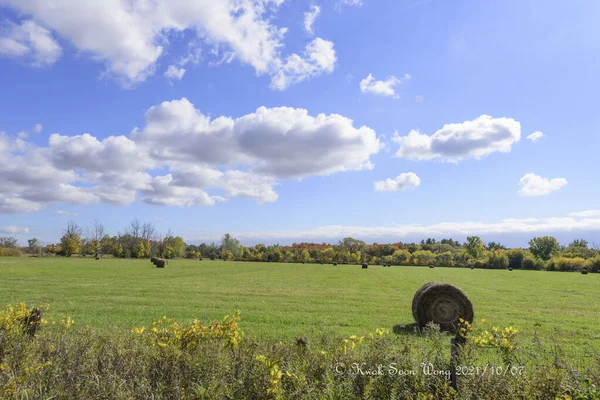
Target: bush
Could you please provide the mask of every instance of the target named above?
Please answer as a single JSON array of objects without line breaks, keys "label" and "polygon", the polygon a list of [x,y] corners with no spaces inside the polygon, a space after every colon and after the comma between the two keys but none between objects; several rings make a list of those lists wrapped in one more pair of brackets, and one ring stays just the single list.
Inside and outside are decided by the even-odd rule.
[{"label": "bush", "polygon": [[536,259],[534,256],[527,252],[524,256],[522,263],[522,268],[528,270],[543,270],[545,266],[545,265],[544,261],[540,259]]},{"label": "bush", "polygon": [[595,273],[600,272],[600,255],[593,258],[586,260],[585,267],[588,271]]},{"label": "bush", "polygon": [[21,255],[22,257],[22,253],[19,249],[13,248],[0,248],[0,256],[20,257]]},{"label": "bush", "polygon": [[514,269],[518,269],[522,267],[523,260],[525,256],[526,252],[521,249],[512,249],[506,252],[509,262],[509,267],[513,268]]},{"label": "bush", "polygon": [[490,252],[488,259],[488,268],[493,269],[505,269],[509,267],[509,259],[505,251],[499,250],[501,251],[494,251]]},{"label": "bush", "polygon": [[587,261],[582,258],[578,257],[574,258],[560,257],[554,257],[548,262],[547,266],[547,270],[552,271],[568,271],[566,272],[581,271],[584,267]]}]

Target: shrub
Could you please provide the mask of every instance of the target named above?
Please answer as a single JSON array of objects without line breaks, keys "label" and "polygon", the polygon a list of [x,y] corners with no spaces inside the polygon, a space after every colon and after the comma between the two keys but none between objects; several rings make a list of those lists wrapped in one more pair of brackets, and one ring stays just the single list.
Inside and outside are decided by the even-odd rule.
[{"label": "shrub", "polygon": [[539,263],[537,259],[532,255],[530,253],[526,253],[523,258],[523,260],[520,266],[524,269],[538,269]]},{"label": "shrub", "polygon": [[586,263],[585,259],[577,257],[576,258],[558,257],[554,257],[548,262],[547,266],[547,270],[552,271],[566,271],[570,272],[575,271],[581,271]]},{"label": "shrub", "polygon": [[509,267],[509,259],[505,251],[500,250],[498,251],[493,251],[489,254],[487,266],[492,269],[505,269]]},{"label": "shrub", "polygon": [[524,250],[520,249],[512,249],[506,252],[509,262],[509,267],[513,268],[514,269],[518,269],[522,267],[522,263],[526,253]]},{"label": "shrub", "polygon": [[0,248],[0,256],[5,256],[18,257],[22,256],[22,252],[19,249],[15,248]]},{"label": "shrub", "polygon": [[585,264],[585,268],[589,271],[595,273],[600,272],[600,255],[593,258],[586,260]]}]

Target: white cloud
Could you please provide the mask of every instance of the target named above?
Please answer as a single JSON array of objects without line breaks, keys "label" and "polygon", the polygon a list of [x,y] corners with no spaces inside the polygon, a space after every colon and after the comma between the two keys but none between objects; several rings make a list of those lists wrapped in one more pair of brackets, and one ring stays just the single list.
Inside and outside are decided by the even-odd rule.
[{"label": "white cloud", "polygon": [[[168,48],[173,42],[182,40],[181,32],[194,32],[193,38],[188,42],[188,53],[183,60],[197,60],[202,46],[208,48],[221,48],[227,60],[235,59],[254,68],[258,75],[267,74],[273,77],[278,75],[283,67],[287,66],[286,75],[290,75],[289,56],[285,62],[281,53],[284,46],[283,40],[287,29],[273,25],[274,14],[284,0],[247,0],[225,1],[203,0],[190,1],[178,0],[107,0],[103,1],[43,0],[0,0],[0,4],[14,8],[20,13],[29,16],[72,44],[79,52],[105,64],[106,68],[103,75],[118,78],[125,87],[144,81],[149,75],[154,75],[158,59],[168,53]],[[27,44],[12,39],[3,44],[4,52],[19,56],[30,51]],[[316,70],[313,74],[304,74],[304,79],[292,79],[291,83],[319,75]],[[46,55],[50,46],[46,46]],[[304,60],[311,64],[312,60]]]},{"label": "white cloud", "polygon": [[527,139],[533,141],[531,142],[535,142],[545,136],[544,135],[541,131],[537,131],[527,136]]},{"label": "white cloud", "polygon": [[44,207],[41,204],[21,198],[22,197],[2,195],[0,193],[0,214],[7,214],[26,213],[31,212],[38,211]]},{"label": "white cloud", "polygon": [[[346,237],[356,237],[364,240],[384,238],[391,240],[419,237],[451,237],[477,235],[491,235],[524,233],[529,234],[542,234],[579,231],[600,231],[600,218],[549,217],[543,218],[507,219],[491,223],[466,221],[460,222],[445,222],[426,225],[412,224],[374,227],[354,226],[325,226],[304,230],[293,230],[230,232],[232,236],[243,241],[253,241],[258,242],[286,240],[305,241],[336,241]],[[185,239],[196,241],[215,240],[221,237],[226,232],[204,232],[193,234]]]},{"label": "white cloud", "polygon": [[160,217],[154,217],[153,220],[157,222],[163,222],[164,220],[164,218]]},{"label": "white cloud", "polygon": [[9,22],[0,34],[0,54],[12,58],[23,61],[36,67],[40,67],[53,64],[62,56],[62,48],[54,39],[50,31],[39,25],[32,20],[25,20],[19,25]]},{"label": "white cloud", "polygon": [[558,178],[550,179],[539,176],[532,173],[528,173],[521,178],[519,182],[520,189],[519,191],[519,195],[524,196],[542,196],[547,195],[562,188],[569,182],[564,178]]},{"label": "white cloud", "polygon": [[177,66],[173,65],[169,65],[164,75],[169,79],[174,80],[181,80],[183,77],[186,71],[184,68],[178,68]]},{"label": "white cloud", "polygon": [[600,210],[589,210],[587,211],[570,213],[569,216],[577,218],[587,218],[600,217]]},{"label": "white cloud", "polygon": [[391,76],[384,81],[380,80],[375,80],[372,74],[370,74],[361,81],[359,85],[362,92],[365,93],[370,93],[383,96],[397,97],[394,87],[407,81],[412,77],[408,74],[405,74],[403,80],[399,79],[394,76]]},{"label": "white cloud", "polygon": [[333,43],[320,38],[316,38],[310,43],[306,47],[303,57],[293,54],[289,57],[277,67],[277,72],[272,76],[271,83],[271,88],[278,90],[285,90],[289,85],[300,82],[325,73],[330,73],[334,70],[337,59]]},{"label": "white cloud", "polygon": [[411,172],[407,173],[402,173],[393,179],[388,178],[384,181],[376,181],[374,185],[376,191],[404,191],[414,189],[420,186],[421,182],[420,178],[414,173]]},{"label": "white cloud", "polygon": [[305,12],[304,15],[304,25],[306,32],[312,34],[314,33],[312,27],[316,19],[319,15],[321,10],[319,6],[315,5],[313,5],[310,10],[309,12]]},{"label": "white cloud", "polygon": [[133,135],[135,141],[146,145],[157,159],[173,162],[198,163],[209,165],[220,165],[239,164],[252,165],[255,172],[279,178],[297,178],[329,175],[339,172],[373,168],[369,158],[380,150],[381,145],[374,131],[367,127],[354,128],[352,120],[337,114],[310,116],[306,110],[287,107],[266,108],[262,106],[254,112],[234,120],[228,117],[219,117],[212,120],[197,110],[186,98],[152,107],[146,114],[146,127]]},{"label": "white cloud", "polygon": [[336,7],[341,8],[339,7],[346,6],[355,6],[360,7],[363,5],[363,1],[361,0],[337,0]]},{"label": "white cloud", "polygon": [[11,225],[10,226],[0,227],[0,234],[16,235],[21,234],[25,234],[29,233],[30,229],[26,227],[22,227]]},{"label": "white cloud", "polygon": [[442,161],[455,162],[470,158],[478,159],[495,152],[509,153],[514,143],[519,141],[521,137],[520,123],[510,118],[493,118],[487,115],[483,115],[474,120],[461,123],[447,124],[430,136],[413,129],[408,135],[403,137],[395,136],[392,140],[401,145],[395,157],[416,160],[424,160],[441,159]]},{"label": "white cloud", "polygon": [[33,130],[35,134],[36,133],[41,133],[41,132],[43,129],[43,125],[39,123],[35,125]]},{"label": "white cloud", "polygon": [[78,213],[70,212],[63,210],[58,210],[54,212],[56,213],[56,214],[64,216],[71,216],[76,217],[80,215]]},{"label": "white cloud", "polygon": [[[87,133],[74,136],[50,135],[47,147],[38,147],[28,142],[0,133],[0,152],[5,156],[0,159],[0,213],[13,213],[37,211],[52,203],[85,204],[103,203],[123,206],[133,202],[141,195],[141,200],[147,204],[173,206],[213,205],[233,197],[249,198],[259,203],[273,203],[279,198],[275,188],[281,180],[314,176],[325,176],[340,172],[373,168],[370,158],[381,149],[381,144],[374,131],[366,126],[355,127],[352,120],[337,114],[310,116],[306,110],[287,107],[268,108],[260,107],[255,112],[236,119],[224,116],[212,119],[196,109],[186,98],[156,105],[147,110],[145,127],[134,129],[130,136],[110,136],[101,140]],[[155,175],[160,168],[162,175]]]}]

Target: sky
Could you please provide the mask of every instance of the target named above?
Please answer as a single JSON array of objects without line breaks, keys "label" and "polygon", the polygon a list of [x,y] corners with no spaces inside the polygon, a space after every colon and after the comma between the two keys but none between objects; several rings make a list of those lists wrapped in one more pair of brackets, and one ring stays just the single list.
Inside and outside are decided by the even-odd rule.
[{"label": "sky", "polygon": [[427,0],[303,0],[89,0],[0,0],[0,235],[16,236],[22,244],[34,236],[45,243],[57,242],[70,219],[85,228],[97,218],[113,236],[134,219],[153,223],[162,234],[170,230],[190,243],[217,241],[228,231],[245,244],[304,241],[335,242],[349,235],[370,242],[418,241],[427,237],[463,239],[470,234],[512,246],[525,246],[531,237],[552,234],[562,242],[581,237],[600,245],[599,127],[597,94],[600,90],[600,3],[594,0],[555,1]]}]

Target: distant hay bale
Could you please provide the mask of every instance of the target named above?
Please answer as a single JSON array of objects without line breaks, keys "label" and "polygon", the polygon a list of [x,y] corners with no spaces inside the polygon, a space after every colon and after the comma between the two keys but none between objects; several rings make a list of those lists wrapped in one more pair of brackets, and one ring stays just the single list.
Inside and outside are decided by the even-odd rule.
[{"label": "distant hay bale", "polygon": [[474,316],[473,308],[472,304],[465,294],[457,287],[447,283],[441,282],[428,282],[417,290],[413,298],[412,307],[413,316],[418,326],[422,328],[426,326],[430,321],[440,326],[440,330],[449,331],[454,329],[458,326],[460,317],[461,318],[472,323]]},{"label": "distant hay bale", "polygon": [[430,265],[429,268],[434,268],[434,266],[432,265]]},{"label": "distant hay bale", "polygon": [[368,264],[366,263],[362,263],[362,269],[367,269],[368,268]]},{"label": "distant hay bale", "polygon": [[471,266],[470,269],[472,269],[472,270],[476,268],[473,266]]},{"label": "distant hay bale", "polygon": [[508,268],[509,271],[513,271],[513,268],[511,267]]},{"label": "distant hay bale", "polygon": [[337,266],[339,264],[337,262],[333,262],[333,266]]},{"label": "distant hay bale", "polygon": [[165,259],[157,259],[155,263],[156,267],[159,268],[164,268],[168,267],[168,261]]},{"label": "distant hay bale", "polygon": [[587,269],[583,269],[581,272],[581,274],[585,275],[589,274],[588,273]]},{"label": "distant hay bale", "polygon": [[95,257],[96,260],[100,260],[100,257],[98,256]]},{"label": "distant hay bale", "polygon": [[302,264],[305,264],[305,261],[302,261]]},{"label": "distant hay bale", "polygon": [[388,262],[387,267],[391,267],[391,263],[389,263]]},{"label": "distant hay bale", "polygon": [[321,265],[324,265],[324,262],[320,262]]}]

